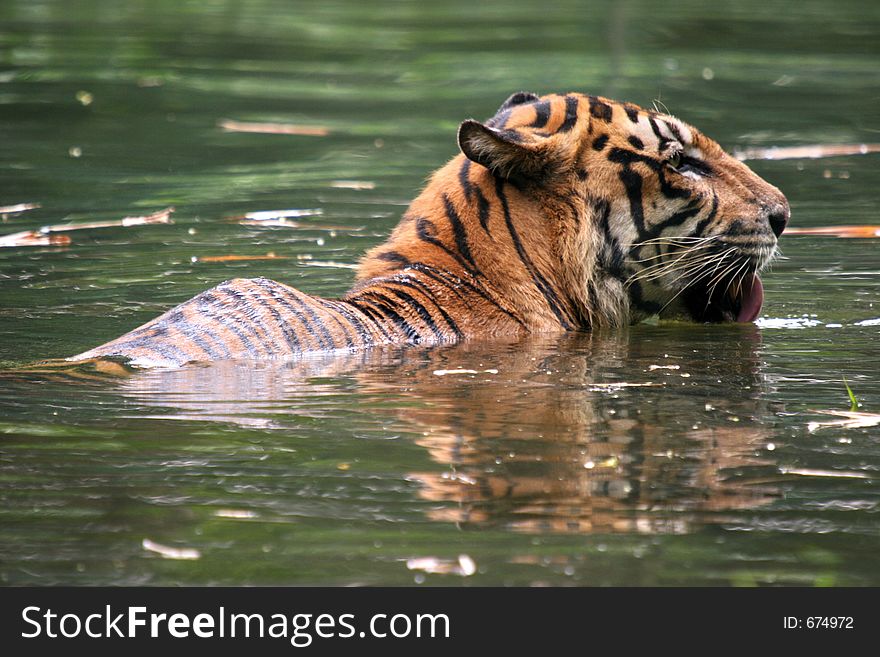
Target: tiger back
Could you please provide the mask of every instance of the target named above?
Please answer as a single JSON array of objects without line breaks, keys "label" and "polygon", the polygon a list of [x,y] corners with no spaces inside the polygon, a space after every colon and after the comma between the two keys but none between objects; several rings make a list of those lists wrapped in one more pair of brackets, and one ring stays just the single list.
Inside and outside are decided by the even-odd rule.
[{"label": "tiger back", "polygon": [[192,361],[277,358],[337,350],[352,351],[383,344],[444,344],[475,337],[508,336],[621,326],[655,315],[699,321],[754,321],[760,310],[764,292],[759,273],[775,255],[777,240],[789,218],[789,206],[782,193],[725,152],[716,142],[674,117],[600,97],[572,93],[543,96],[522,92],[512,95],[489,121],[464,121],[458,131],[459,154],[433,175],[385,243],[370,250],[360,263],[353,288],[339,299],[324,299],[265,278],[228,280],[113,341],[70,358],[74,360],[120,356],[139,366],[177,366]]}]

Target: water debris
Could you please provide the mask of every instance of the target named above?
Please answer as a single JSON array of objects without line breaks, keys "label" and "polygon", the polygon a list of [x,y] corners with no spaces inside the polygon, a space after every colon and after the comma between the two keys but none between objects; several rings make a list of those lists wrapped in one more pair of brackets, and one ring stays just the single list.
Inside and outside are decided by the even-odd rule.
[{"label": "water debris", "polygon": [[836,427],[844,429],[856,429],[880,426],[880,414],[855,411],[821,410],[814,411],[814,413],[836,416],[844,419],[821,422],[809,422],[807,426],[808,431],[812,433],[821,429]]},{"label": "water debris", "polygon": [[754,322],[760,329],[799,329],[816,327],[823,323],[818,320],[804,317],[796,318],[759,318]]},{"label": "water debris", "polygon": [[850,402],[850,412],[855,412],[859,410],[860,404],[854,394],[847,382],[845,377],[843,377],[843,382],[847,392]]},{"label": "water debris", "polygon": [[880,226],[874,225],[842,225],[840,226],[810,227],[800,228],[788,228],[784,231],[786,235],[808,235],[827,236],[843,238],[875,238],[880,237]]},{"label": "water debris", "polygon": [[376,186],[375,182],[369,181],[343,180],[335,180],[330,183],[330,187],[342,189],[363,190],[373,190]]},{"label": "water debris", "polygon": [[34,209],[38,209],[42,206],[37,203],[21,203],[13,205],[5,206],[0,206],[0,215],[14,214],[23,212]]},{"label": "water debris", "polygon": [[217,517],[235,519],[248,519],[257,518],[258,514],[256,512],[248,510],[232,509],[218,509],[213,513]]},{"label": "water debris", "polygon": [[740,160],[770,160],[793,159],[813,159],[852,155],[857,155],[880,152],[880,143],[861,143],[859,144],[819,144],[789,147],[749,148],[734,151],[734,157]]},{"label": "water debris", "polygon": [[301,259],[301,264],[304,266],[334,268],[340,268],[356,270],[358,269],[358,264],[345,263],[334,261],[322,261],[307,259]]},{"label": "water debris", "polygon": [[192,256],[191,262],[196,263],[200,262],[205,263],[230,262],[247,261],[275,260],[280,259],[288,259],[288,256],[277,256],[274,252],[270,252],[264,255],[241,255],[235,254],[215,256]]},{"label": "water debris", "polygon": [[72,243],[72,239],[68,235],[47,234],[43,234],[39,231],[25,231],[2,236],[0,236],[0,248],[4,247],[41,246],[66,246]]},{"label": "water debris", "polygon": [[250,220],[258,222],[264,221],[306,217],[323,215],[323,211],[321,208],[301,209],[295,209],[272,210],[262,211],[248,212],[243,216],[233,218],[240,219]]},{"label": "water debris", "polygon": [[617,383],[594,383],[589,385],[588,390],[596,392],[603,392],[616,391],[620,389],[631,387],[650,387],[664,384],[649,382],[639,383],[619,382]]},{"label": "water debris", "polygon": [[480,371],[469,369],[439,369],[433,371],[433,374],[437,376],[443,376],[453,374],[477,374],[481,373],[498,374],[498,369],[487,369]]},{"label": "water debris", "polygon": [[465,577],[473,575],[477,572],[477,567],[473,559],[466,554],[458,555],[457,561],[446,559],[442,559],[435,557],[428,557],[414,558],[407,560],[406,565],[409,570],[419,570],[429,574],[451,574]]},{"label": "water debris", "polygon": [[803,476],[837,478],[849,478],[868,479],[871,477],[865,473],[846,471],[824,470],[800,468],[781,468],[780,471],[783,474],[791,474]]},{"label": "water debris", "polygon": [[152,214],[144,216],[130,216],[117,220],[68,224],[47,225],[37,230],[26,231],[0,236],[0,247],[60,245],[67,245],[71,243],[71,237],[57,234],[66,232],[114,227],[128,227],[155,224],[166,224],[171,223],[171,215],[174,211],[174,207],[169,207]]},{"label": "water debris", "polygon": [[677,365],[649,365],[648,369],[649,371],[660,370],[679,370],[681,366]]},{"label": "water debris", "polygon": [[280,123],[260,122],[243,122],[227,119],[218,120],[218,127],[228,132],[297,135],[306,136],[327,136],[330,132],[328,127],[317,125],[307,125]]},{"label": "water debris", "polygon": [[202,557],[199,550],[192,548],[177,548],[160,544],[145,538],[142,542],[142,548],[148,551],[154,552],[167,559],[184,560],[196,560]]},{"label": "water debris", "polygon": [[356,232],[365,230],[365,226],[354,226],[319,224],[295,221],[295,219],[304,217],[319,216],[323,214],[323,210],[319,208],[311,209],[293,209],[250,212],[242,216],[229,217],[228,220],[235,221],[243,225],[266,227],[280,227],[296,229],[324,230],[333,232],[338,231]]}]

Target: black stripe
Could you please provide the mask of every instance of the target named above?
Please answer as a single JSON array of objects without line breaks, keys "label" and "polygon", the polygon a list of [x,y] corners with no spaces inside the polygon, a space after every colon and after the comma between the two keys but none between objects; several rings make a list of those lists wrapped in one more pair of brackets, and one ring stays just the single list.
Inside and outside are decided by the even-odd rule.
[{"label": "black stripe", "polygon": [[676,139],[683,144],[684,142],[682,135],[677,126],[666,121],[663,121],[664,124],[676,138]]},{"label": "black stripe", "polygon": [[[305,299],[298,297],[297,294],[303,294],[291,289],[288,295],[293,298],[308,315],[310,319],[318,325],[321,333],[320,337],[316,336],[323,349],[328,349],[339,348],[332,335],[327,328],[323,320]],[[314,330],[310,323],[305,324],[312,335],[315,336]],[[307,298],[312,299],[312,297]]]},{"label": "black stripe", "polygon": [[558,132],[569,132],[574,126],[578,117],[578,98],[574,96],[565,96],[565,106],[566,108],[564,121],[558,130]]},{"label": "black stripe", "polygon": [[636,162],[644,163],[652,169],[657,172],[659,180],[661,192],[668,198],[672,199],[677,198],[688,198],[692,195],[688,190],[676,187],[669,182],[663,164],[658,160],[645,155],[624,149],[618,148],[612,148],[608,155],[609,161],[620,163],[626,168]]},{"label": "black stripe", "polygon": [[[318,344],[320,349],[331,349],[333,344],[332,338],[329,345],[323,341],[321,336],[317,335],[308,319],[299,308],[295,307],[290,303],[290,299],[294,299],[302,307],[302,302],[292,293],[286,289],[279,290],[274,287],[275,283],[268,279],[260,278],[255,280],[256,284],[268,292],[276,304],[294,316],[307,332]],[[279,315],[277,309],[271,309],[277,321],[289,343],[293,343],[298,352],[304,352],[299,335]]]},{"label": "black stripe", "polygon": [[594,140],[592,144],[592,148],[597,151],[602,151],[607,143],[609,138],[607,134],[606,135],[602,135],[598,137]]},{"label": "black stripe", "polygon": [[364,346],[369,346],[374,342],[374,338],[360,318],[354,314],[353,309],[348,301],[324,299],[317,297],[322,303],[326,307],[334,309],[342,315],[353,327],[357,332]]},{"label": "black stripe", "polygon": [[612,110],[611,106],[601,101],[597,98],[593,96],[589,96],[590,115],[605,122],[610,122],[612,119]]},{"label": "black stripe", "polygon": [[396,296],[416,312],[428,328],[432,331],[439,341],[446,341],[446,335],[437,326],[433,317],[423,305],[410,294],[394,288],[388,287],[387,290]]},{"label": "black stripe", "polygon": [[484,231],[488,234],[490,234],[488,225],[490,206],[488,201],[483,194],[481,189],[477,186],[476,191],[477,197],[478,213],[480,224]]},{"label": "black stripe", "polygon": [[385,342],[395,342],[385,328],[384,324],[384,320],[381,316],[377,317],[377,313],[372,307],[367,300],[360,298],[345,301],[363,314],[376,328],[382,335]]},{"label": "black stripe", "polygon": [[353,351],[356,345],[349,329],[340,320],[338,316],[340,314],[337,309],[332,306],[327,300],[320,297],[310,297],[316,302],[327,310],[330,316],[330,317],[341,330],[344,335],[346,343],[346,347],[351,351]]},{"label": "black stripe", "polygon": [[507,227],[520,259],[532,278],[534,284],[544,297],[550,308],[562,326],[568,331],[572,328],[563,315],[558,297],[547,281],[535,267],[528,256],[520,240],[513,223],[506,197],[503,189],[504,181],[496,177],[496,193],[501,203]]},{"label": "black stripe", "polygon": [[[254,336],[258,342],[262,342],[262,336],[249,321],[240,321],[232,317],[228,313],[238,314],[236,308],[228,306],[210,291],[198,295],[194,300],[199,307],[199,311],[231,331],[240,339],[247,352],[254,357],[258,356],[258,351],[249,337],[242,332],[241,328],[245,329]],[[218,285],[213,291],[218,292],[227,292]]]},{"label": "black stripe", "polygon": [[645,223],[642,202],[642,177],[637,173],[628,167],[624,167],[619,174],[621,180],[626,190],[630,205],[630,214],[639,236],[639,241],[642,241],[645,233]]},{"label": "black stripe", "polygon": [[[253,306],[250,299],[241,291],[232,286],[229,282],[219,284],[216,289],[218,292],[222,292],[234,300],[232,306],[224,305],[224,310],[230,310],[241,311],[246,320],[244,323],[254,334],[262,345],[270,355],[275,355],[278,353],[271,341],[268,339],[270,331],[261,318],[256,313],[252,312]],[[257,329],[258,327],[262,332],[262,336]]]},{"label": "black stripe", "polygon": [[675,213],[666,219],[654,225],[645,233],[644,237],[640,236],[640,241],[659,237],[666,228],[683,224],[684,222],[700,213],[703,208],[700,202],[702,199],[695,199],[689,203],[685,208]]},{"label": "black stripe", "polygon": [[530,125],[530,127],[537,128],[542,128],[547,124],[551,115],[551,103],[548,101],[541,101],[533,105],[536,112],[536,118]]},{"label": "black stripe", "polygon": [[413,277],[408,277],[406,281],[399,278],[392,279],[389,283],[414,289],[418,291],[427,299],[429,299],[443,317],[450,329],[455,335],[457,339],[461,339],[463,335],[455,322],[436,299],[432,290],[422,281]]},{"label": "black stripe", "polygon": [[641,139],[633,135],[628,137],[628,141],[632,146],[638,150],[644,149],[644,144]]},{"label": "black stripe", "polygon": [[[294,309],[288,307],[285,301],[281,296],[284,290],[279,290],[274,287],[274,282],[264,278],[252,279],[260,287],[268,292],[271,298],[271,301],[265,299],[260,296],[256,296],[257,302],[269,311],[281,332],[289,349],[293,353],[301,353],[303,350],[298,334],[281,315],[277,306],[281,306],[287,308],[302,321]],[[273,283],[273,288],[267,287],[266,283]]]},{"label": "black stripe", "polygon": [[668,198],[672,199],[677,198],[688,198],[692,195],[688,190],[676,187],[670,184],[662,167],[658,170],[658,174],[661,192]]},{"label": "black stripe", "polygon": [[499,310],[519,324],[521,327],[525,328],[525,323],[511,311],[503,306],[485,290],[478,286],[442,270],[437,269],[424,263],[417,262],[412,264],[410,268],[416,271],[423,273],[430,278],[443,285],[461,299],[465,300],[458,288],[463,287],[487,301]]},{"label": "black stripe", "polygon": [[643,154],[638,153],[625,149],[616,147],[611,149],[607,156],[609,161],[621,164],[627,167],[634,163],[640,162],[646,164],[655,171],[659,171],[662,166],[661,161]]},{"label": "black stripe", "polygon": [[713,197],[712,206],[707,216],[703,219],[699,221],[690,235],[692,237],[696,237],[703,236],[706,228],[714,219],[717,213],[719,202],[719,198],[717,193],[713,192]]},{"label": "black stripe", "polygon": [[[198,312],[203,315],[232,332],[242,343],[246,351],[252,355],[256,356],[256,350],[253,344],[248,337],[239,329],[239,323],[233,318],[229,318],[231,322],[224,321],[228,318],[220,312],[219,307],[221,303],[218,299],[209,292],[205,292],[193,299],[198,308]],[[255,336],[259,339],[259,335],[251,329]]]},{"label": "black stripe", "polygon": [[601,253],[601,258],[603,266],[612,277],[623,280],[625,271],[625,255],[617,239],[611,232],[610,222],[611,204],[605,200],[598,200],[593,203],[594,210],[599,216],[598,222],[603,234],[603,247]]},{"label": "black stripe", "polygon": [[404,267],[410,264],[410,260],[405,256],[395,251],[387,251],[376,255],[375,258],[383,261],[392,263]]},{"label": "black stripe", "polygon": [[455,252],[450,249],[441,241],[436,236],[436,226],[429,220],[423,217],[419,217],[416,222],[416,231],[419,238],[441,249],[451,257],[469,273],[477,278],[483,275],[481,272],[471,268],[467,261],[463,258],[461,254]]},{"label": "black stripe", "polygon": [[[177,310],[169,313],[167,319],[180,333],[193,342],[207,354],[211,360],[218,360],[222,357],[229,358],[230,354],[228,350],[219,338],[211,331],[206,327],[192,325],[184,316],[182,311]],[[209,337],[214,346],[219,346],[224,353],[220,354],[203,339],[203,336]]]},{"label": "black stripe", "polygon": [[648,120],[653,132],[659,141],[659,145],[658,150],[663,151],[665,147],[671,140],[664,136],[661,132],[654,117],[649,115]]},{"label": "black stripe", "polygon": [[396,312],[392,301],[380,293],[373,291],[367,291],[363,296],[369,295],[372,299],[364,299],[365,302],[369,303],[379,312],[394,323],[407,337],[407,341],[413,344],[418,344],[422,342],[422,338],[419,332],[408,322]]},{"label": "black stripe", "polygon": [[639,119],[639,111],[636,107],[626,104],[628,105],[624,105],[624,110],[629,119],[633,123],[638,123]]},{"label": "black stripe", "polygon": [[476,271],[477,267],[469,247],[466,230],[456,210],[447,195],[443,193],[443,199],[446,215],[451,224],[455,241],[459,251],[462,255],[471,265]]},{"label": "black stripe", "polygon": [[467,200],[469,201],[473,191],[472,185],[469,179],[469,175],[471,163],[470,159],[464,158],[464,161],[459,170],[459,180]]}]

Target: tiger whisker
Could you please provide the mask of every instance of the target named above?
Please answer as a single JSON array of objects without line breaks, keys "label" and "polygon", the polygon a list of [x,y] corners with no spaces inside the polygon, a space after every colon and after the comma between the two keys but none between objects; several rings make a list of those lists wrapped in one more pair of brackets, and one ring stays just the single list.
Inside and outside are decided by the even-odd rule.
[{"label": "tiger whisker", "polygon": [[[665,252],[661,252],[656,255],[645,258],[634,260],[631,262],[639,263],[662,258],[669,255],[669,251]],[[692,246],[688,246],[682,253],[684,254],[691,253],[710,245],[709,243],[703,242]],[[669,243],[669,246],[678,246],[678,244],[673,243]]]},{"label": "tiger whisker", "polygon": [[[701,261],[696,264],[700,266],[698,267],[691,267],[684,271],[669,284],[673,285],[684,277],[691,273],[698,272],[700,268],[705,263]],[[736,248],[731,248],[718,256],[718,263],[727,258],[732,253],[736,251]],[[704,276],[700,276],[689,283],[686,287],[692,286],[696,282],[700,280]],[[712,273],[707,270],[707,274]]]},{"label": "tiger whisker", "polygon": [[738,266],[741,266],[739,260],[735,260],[732,264],[727,267],[713,278],[714,282],[710,282],[710,286],[707,295],[705,308],[708,308],[715,291],[720,282],[732,271],[738,271]]},{"label": "tiger whisker", "polygon": [[[685,291],[707,276],[711,274],[712,271],[708,270],[703,273],[683,287],[661,308],[658,314],[663,312],[673,301]],[[721,256],[721,260],[727,257],[733,250],[728,250]]]},{"label": "tiger whisker", "polygon": [[[671,262],[657,263],[644,268],[630,277],[625,283],[629,284],[639,280],[654,280],[674,271],[683,270],[690,272],[698,270],[707,264],[723,257],[718,253],[697,253],[689,251]],[[731,247],[722,254],[728,254],[738,249]]]},{"label": "tiger whisker", "polygon": [[[691,257],[695,255],[702,256],[703,254],[698,252],[706,245],[701,244],[696,246],[690,247],[676,256],[675,260],[664,262],[654,263],[644,268],[638,272],[647,271],[660,267],[672,265],[679,262],[684,259]],[[672,257],[668,252],[647,258],[638,260],[631,260],[630,262],[636,263],[649,261],[664,257]]]}]

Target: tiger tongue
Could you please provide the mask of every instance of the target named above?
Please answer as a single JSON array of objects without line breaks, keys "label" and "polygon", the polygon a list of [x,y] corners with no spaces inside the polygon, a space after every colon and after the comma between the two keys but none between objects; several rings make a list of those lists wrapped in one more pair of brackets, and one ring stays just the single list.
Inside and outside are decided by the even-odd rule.
[{"label": "tiger tongue", "polygon": [[764,295],[762,281],[756,273],[752,278],[750,285],[744,284],[742,288],[743,291],[740,300],[740,310],[736,320],[738,322],[752,322],[758,317],[763,303]]}]

